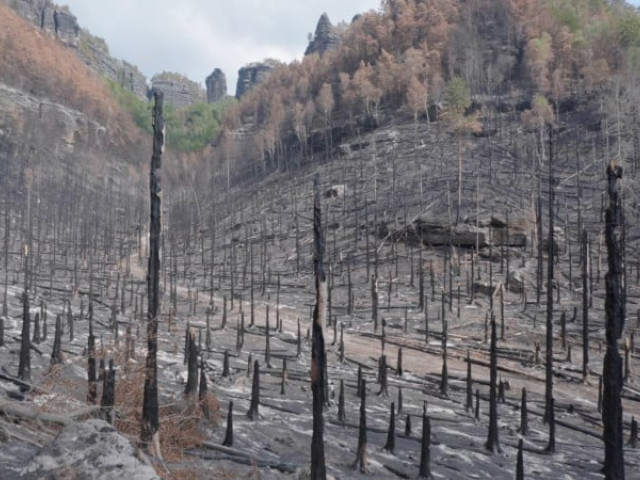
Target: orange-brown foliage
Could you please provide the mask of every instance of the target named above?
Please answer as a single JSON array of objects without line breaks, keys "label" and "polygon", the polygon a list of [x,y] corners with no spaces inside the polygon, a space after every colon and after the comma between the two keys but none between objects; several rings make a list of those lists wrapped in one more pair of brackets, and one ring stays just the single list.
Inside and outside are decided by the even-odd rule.
[{"label": "orange-brown foliage", "polygon": [[4,83],[38,97],[42,97],[78,110],[106,126],[114,140],[121,145],[131,144],[139,142],[141,134],[127,113],[123,112],[104,84],[76,55],[73,51],[46,33],[37,29],[6,6],[0,5],[0,82]]}]

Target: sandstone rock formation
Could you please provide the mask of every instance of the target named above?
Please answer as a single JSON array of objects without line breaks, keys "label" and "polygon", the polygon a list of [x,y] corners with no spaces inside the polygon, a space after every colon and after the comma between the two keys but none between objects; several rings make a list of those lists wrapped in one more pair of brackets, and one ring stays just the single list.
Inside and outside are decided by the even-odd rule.
[{"label": "sandstone rock formation", "polygon": [[152,91],[162,91],[164,94],[164,100],[166,104],[171,105],[178,109],[185,108],[195,103],[204,101],[205,97],[204,93],[199,85],[180,74],[174,73],[164,72],[155,76],[151,79]]},{"label": "sandstone rock formation", "polygon": [[76,46],[77,44],[80,31],[76,16],[71,13],[67,7],[60,7],[56,5],[50,0],[0,0],[0,2],[15,10],[18,14],[39,28],[48,32],[55,36],[64,43],[71,46]]},{"label": "sandstone rock formation", "polygon": [[323,13],[320,18],[317,25],[314,36],[307,48],[304,55],[308,55],[313,53],[317,53],[321,55],[337,46],[340,41],[340,37],[335,27],[331,23],[327,14]]},{"label": "sandstone rock formation", "polygon": [[268,59],[263,62],[257,62],[249,64],[241,68],[238,72],[238,79],[236,89],[236,98],[240,98],[252,88],[256,85],[265,81],[279,62],[271,59]]},{"label": "sandstone rock formation", "polygon": [[221,69],[217,68],[206,78],[207,103],[214,103],[224,99],[227,95],[227,83],[225,74]]},{"label": "sandstone rock formation", "polygon": [[102,420],[89,420],[81,423],[74,423],[64,428],[54,441],[40,450],[21,471],[19,479],[23,480],[58,479],[113,480],[117,479],[140,480],[159,480],[159,477],[148,461],[139,455],[137,450],[128,439],[119,434],[114,427]]},{"label": "sandstone rock formation", "polygon": [[135,66],[111,56],[106,42],[101,38],[90,34],[90,33],[83,29],[80,34],[77,46],[77,54],[92,70],[115,82],[121,86],[135,93],[138,98],[145,100],[148,98],[148,87],[146,77]]},{"label": "sandstone rock formation", "polygon": [[148,89],[146,77],[139,72],[137,68],[127,63],[112,57],[104,40],[91,34],[85,30],[80,29],[76,16],[66,7],[58,7],[50,0],[0,0],[0,3],[7,5],[32,24],[54,36],[68,46],[75,48],[78,55],[91,69],[109,79],[134,92],[138,98],[147,100]]}]

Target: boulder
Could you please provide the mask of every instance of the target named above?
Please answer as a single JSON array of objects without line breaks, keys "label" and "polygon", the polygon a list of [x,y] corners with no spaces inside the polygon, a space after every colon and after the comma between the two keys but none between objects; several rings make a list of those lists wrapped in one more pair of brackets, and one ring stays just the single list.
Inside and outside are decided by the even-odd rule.
[{"label": "boulder", "polygon": [[94,420],[78,423],[73,423],[64,428],[52,442],[41,449],[20,472],[19,480],[51,480],[60,479],[109,480],[125,479],[130,480],[159,480],[160,478],[153,468],[128,439],[118,433],[114,427],[102,420]]}]

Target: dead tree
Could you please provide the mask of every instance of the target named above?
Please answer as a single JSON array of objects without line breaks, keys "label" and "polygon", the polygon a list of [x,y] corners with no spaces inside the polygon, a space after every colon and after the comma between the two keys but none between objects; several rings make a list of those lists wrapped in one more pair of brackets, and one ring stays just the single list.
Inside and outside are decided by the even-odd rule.
[{"label": "dead tree", "polygon": [[225,437],[222,444],[223,446],[232,447],[233,445],[233,401],[230,401],[229,405],[229,409],[227,419],[227,425],[226,430]]},{"label": "dead tree", "polygon": [[469,350],[467,353],[467,366],[466,389],[466,398],[465,411],[470,412],[473,407],[473,403],[472,380],[472,370]]},{"label": "dead tree", "polygon": [[56,322],[54,334],[54,340],[52,352],[51,357],[51,365],[59,364],[63,362],[61,346],[63,332],[62,325],[62,320],[60,315],[56,315]]},{"label": "dead tree", "polygon": [[202,356],[200,359],[200,373],[198,395],[198,400],[201,408],[206,419],[210,419],[210,414],[209,409],[207,401],[207,393],[208,389],[207,384],[207,379],[205,371],[205,366],[204,359]]},{"label": "dead tree", "polygon": [[589,243],[587,231],[583,229],[582,236],[582,282],[583,286],[582,299],[582,311],[583,315],[582,334],[583,351],[582,374],[584,383],[588,380],[589,343],[588,332],[589,334],[588,326],[589,290],[588,273],[589,251],[588,247]]},{"label": "dead tree", "polygon": [[112,424],[113,424],[115,417],[115,413],[114,409],[115,403],[115,371],[112,359],[109,362],[109,369],[105,373],[103,377],[103,389],[101,403],[101,415],[104,420]]},{"label": "dead tree", "polygon": [[603,437],[605,450],[604,469],[605,480],[623,480],[625,476],[624,471],[621,391],[623,386],[622,362],[617,344],[623,331],[625,316],[623,274],[623,248],[621,231],[624,222],[619,189],[622,172],[622,168],[611,163],[607,169],[609,203],[605,217],[605,234],[608,256],[608,270],[605,277],[606,290],[605,305],[606,329],[606,350],[603,366],[603,397],[602,414],[604,430]]},{"label": "dead tree", "polygon": [[491,328],[490,365],[490,381],[489,404],[489,420],[488,435],[485,447],[492,452],[501,451],[498,432],[498,418],[496,393],[497,381],[497,336],[495,319],[492,315]]},{"label": "dead tree", "polygon": [[147,347],[144,390],[142,412],[141,443],[149,448],[152,444],[155,455],[161,458],[159,431],[159,413],[157,375],[158,323],[160,296],[159,297],[161,219],[160,172],[164,142],[163,95],[162,91],[155,91],[154,96],[155,103],[153,111],[153,150],[150,169],[150,224],[148,272]]},{"label": "dead tree", "polygon": [[520,419],[520,424],[519,433],[524,436],[528,434],[528,421],[527,398],[527,394],[526,389],[524,386],[522,390],[520,413],[521,414]]},{"label": "dead tree", "polygon": [[258,420],[260,397],[260,385],[259,368],[259,364],[258,360],[255,360],[253,371],[252,392],[249,411],[248,410],[247,417],[251,420]]},{"label": "dead tree", "polygon": [[361,404],[360,405],[360,412],[359,431],[356,458],[354,465],[355,468],[360,470],[361,473],[365,473],[367,461],[366,456],[367,438],[366,415],[366,380],[362,379],[359,383]]},{"label": "dead tree", "polygon": [[390,417],[389,426],[387,434],[387,437],[385,445],[383,449],[393,454],[395,449],[395,405],[392,401],[390,408]]},{"label": "dead tree", "polygon": [[87,402],[93,404],[96,402],[97,396],[96,360],[95,343],[95,337],[93,331],[93,310],[90,306],[89,329],[87,348],[88,360],[88,387]]},{"label": "dead tree", "polygon": [[548,212],[549,216],[548,237],[547,287],[546,324],[546,344],[545,367],[545,413],[544,418],[545,422],[549,420],[550,416],[551,403],[553,398],[553,293],[554,271],[555,244],[554,235],[554,181],[553,164],[555,160],[554,153],[554,133],[553,128],[550,128],[549,135],[549,199]]},{"label": "dead tree", "polygon": [[342,424],[346,423],[345,401],[344,386],[344,380],[341,378],[340,385],[338,404],[338,421]]},{"label": "dead tree", "polygon": [[547,446],[546,451],[550,453],[554,453],[556,445],[555,434],[555,415],[554,400],[555,399],[551,398],[549,409],[549,421],[548,419],[549,427],[549,438]]},{"label": "dead tree", "polygon": [[324,432],[323,407],[326,401],[325,396],[326,354],[324,333],[326,322],[327,300],[327,291],[326,278],[324,270],[324,235],[322,225],[319,184],[317,176],[314,182],[313,230],[314,234],[314,265],[316,296],[316,301],[313,313],[312,339],[311,379],[313,402],[313,429],[311,447],[311,476],[313,480],[326,478],[326,472],[323,436]]},{"label": "dead tree", "polygon": [[30,324],[29,301],[27,290],[25,289],[23,296],[23,307],[22,324],[21,343],[18,373],[18,378],[26,382],[31,381],[31,363],[30,350],[31,346],[30,329]]},{"label": "dead tree", "polygon": [[523,451],[523,441],[521,438],[518,443],[517,461],[516,470],[516,480],[524,480],[524,474]]},{"label": "dead tree", "polygon": [[419,474],[418,478],[423,479],[431,479],[430,464],[430,455],[431,433],[430,418],[427,416],[425,410],[423,413],[421,451]]},{"label": "dead tree", "polygon": [[187,380],[184,393],[188,397],[193,397],[197,393],[198,387],[198,348],[196,344],[195,333],[190,328],[187,332],[187,337],[189,348],[188,347],[187,374]]}]

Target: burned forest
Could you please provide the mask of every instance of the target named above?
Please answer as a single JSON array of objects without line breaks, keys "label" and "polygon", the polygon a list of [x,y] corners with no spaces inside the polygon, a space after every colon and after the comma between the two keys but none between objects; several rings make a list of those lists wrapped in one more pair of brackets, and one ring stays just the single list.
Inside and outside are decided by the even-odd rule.
[{"label": "burned forest", "polygon": [[[269,129],[276,96],[286,106],[284,93],[260,100],[258,87],[228,109],[220,131],[199,154],[179,154],[166,143],[176,110],[162,107],[170,95],[154,89],[148,116],[151,133],[126,140],[136,144],[135,161],[127,161],[112,135],[99,141],[108,158],[94,151],[64,155],[44,142],[35,126],[30,137],[0,146],[0,478],[33,480],[41,478],[220,479],[640,479],[637,420],[640,414],[640,228],[640,134],[636,80],[620,76],[590,84],[589,99],[556,98],[553,84],[527,99],[521,73],[511,73],[517,95],[500,87],[485,94],[462,77],[464,53],[460,30],[446,30],[447,48],[442,47],[442,91],[412,110],[409,92],[396,93],[358,73],[389,60],[385,49],[374,62],[352,62],[344,47],[288,67],[294,70],[317,61],[307,83],[315,109],[304,129],[304,107],[286,132]],[[373,15],[395,22],[387,41],[401,51],[403,11],[396,3],[424,9],[427,2],[388,2],[342,30],[341,41],[358,45]],[[320,78],[336,65],[353,64],[352,75],[335,72],[330,83]],[[275,70],[265,85],[288,84],[287,70]],[[536,78],[549,72],[530,73],[539,63],[523,59],[522,70]],[[407,94],[407,105],[395,106],[393,98]],[[460,1],[457,22],[469,21]],[[523,42],[520,54],[531,57],[530,44]],[[436,88],[430,72],[423,88]],[[402,74],[388,65],[389,77]]]}]

